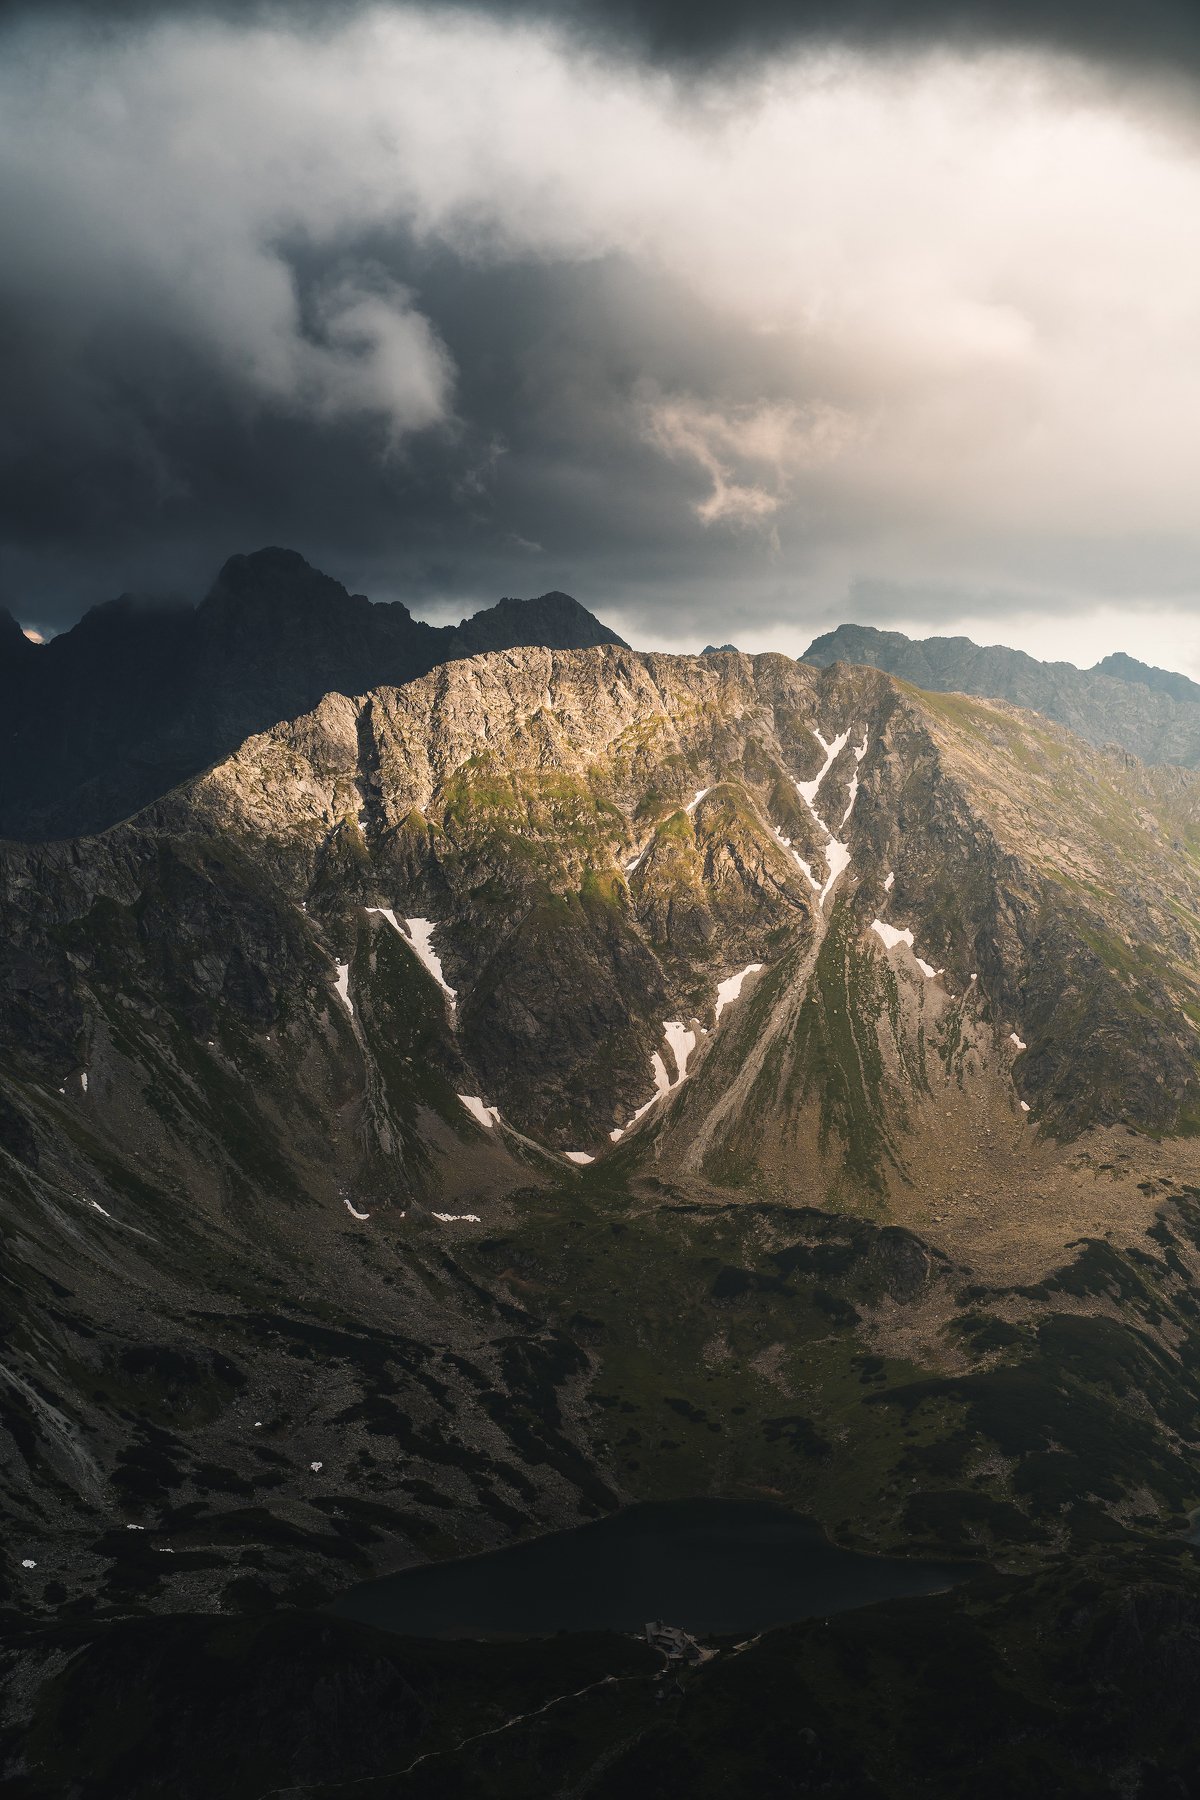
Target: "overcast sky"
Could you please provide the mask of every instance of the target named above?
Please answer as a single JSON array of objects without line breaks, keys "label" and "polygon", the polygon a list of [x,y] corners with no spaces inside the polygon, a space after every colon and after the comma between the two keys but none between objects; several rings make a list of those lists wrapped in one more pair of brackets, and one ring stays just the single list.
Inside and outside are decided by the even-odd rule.
[{"label": "overcast sky", "polygon": [[49,631],[124,588],[198,597],[228,553],[289,544],[352,587],[441,620],[509,595],[565,588],[639,644],[691,649],[713,641],[796,652],[839,620],[976,636],[1087,664],[1115,647],[1200,676],[1200,30],[1190,4],[1094,5],[1033,6],[640,4],[215,7],[129,3],[60,8],[0,5],[0,596],[26,625]]}]

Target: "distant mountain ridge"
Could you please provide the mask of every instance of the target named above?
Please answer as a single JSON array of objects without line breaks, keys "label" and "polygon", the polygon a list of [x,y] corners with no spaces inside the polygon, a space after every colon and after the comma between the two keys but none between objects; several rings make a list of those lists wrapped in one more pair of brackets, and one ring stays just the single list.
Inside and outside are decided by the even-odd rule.
[{"label": "distant mountain ridge", "polygon": [[915,640],[902,633],[848,623],[815,639],[800,659],[823,667],[839,661],[876,667],[926,691],[967,693],[978,697],[1004,699],[1063,724],[1094,745],[1117,744],[1147,762],[1200,767],[1200,685],[1183,675],[1151,666],[1118,652],[1085,670],[1066,662],[1045,662],[1002,645],[980,646],[964,636]]},{"label": "distant mountain ridge", "polygon": [[441,663],[485,652],[528,646],[564,650],[624,642],[570,596],[555,591],[531,600],[507,598],[455,626],[436,627],[415,619],[401,602],[375,604],[313,568],[293,550],[268,548],[229,559],[199,607],[189,608],[126,595],[92,609],[72,629],[42,646],[28,640],[11,614],[0,609],[0,836],[35,841],[104,830],[228,753],[249,735],[310,710],[329,691],[352,695],[416,679]]}]

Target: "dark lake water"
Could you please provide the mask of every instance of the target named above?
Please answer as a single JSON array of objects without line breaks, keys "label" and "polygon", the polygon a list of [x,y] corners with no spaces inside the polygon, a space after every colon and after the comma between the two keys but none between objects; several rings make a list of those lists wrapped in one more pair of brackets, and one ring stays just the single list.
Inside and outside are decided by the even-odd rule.
[{"label": "dark lake water", "polygon": [[477,1557],[424,1566],[360,1585],[337,1598],[331,1611],[401,1633],[437,1637],[535,1637],[568,1631],[637,1629],[655,1618],[703,1635],[743,1632],[852,1609],[888,1598],[942,1592],[970,1575],[968,1567],[865,1556],[830,1546],[815,1525],[767,1504],[697,1500],[636,1506],[598,1522]]}]

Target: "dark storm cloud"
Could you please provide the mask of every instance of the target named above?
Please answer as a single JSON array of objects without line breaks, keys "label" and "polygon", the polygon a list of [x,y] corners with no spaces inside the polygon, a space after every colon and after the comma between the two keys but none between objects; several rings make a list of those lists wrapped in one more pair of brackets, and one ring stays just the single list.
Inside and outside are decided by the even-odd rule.
[{"label": "dark storm cloud", "polygon": [[[1197,551],[1188,471],[1200,456],[1200,364],[1193,346],[1200,259],[1185,223],[1200,212],[1200,169],[1175,96],[1168,121],[1157,82],[1100,79],[1044,57],[966,56],[928,48],[998,37],[1185,62],[1193,25],[1184,8],[1088,10],[576,4],[479,8],[129,4],[0,8],[0,392],[0,595],[28,624],[54,627],[121,588],[197,596],[227,553],[280,541],[373,596],[463,612],[505,593],[569,590],[644,640],[797,642],[855,604],[879,617],[908,606],[931,624],[1027,604],[1051,611],[1185,594]],[[831,37],[859,48],[830,57],[818,47]]]},{"label": "dark storm cloud", "polygon": [[[935,41],[966,44],[975,41],[1055,47],[1102,58],[1143,60],[1164,66],[1200,61],[1200,11],[1191,0],[1147,0],[1135,6],[1123,0],[818,0],[607,0],[474,0],[473,10],[508,20],[520,15],[575,27],[594,40],[650,57],[683,62],[760,54],[805,41],[832,41],[871,46]],[[103,26],[165,17],[219,17],[235,22],[254,16],[306,25],[329,24],[365,9],[370,0],[0,0],[0,18],[65,11]],[[430,10],[461,10],[461,0],[431,0]]]},{"label": "dark storm cloud", "polygon": [[[629,431],[626,416],[649,367],[666,386],[687,389],[719,379],[732,399],[752,396],[772,377],[769,356],[737,353],[722,326],[679,285],[640,271],[620,257],[582,264],[489,266],[423,250],[396,233],[360,242],[359,253],[416,292],[456,367],[455,417],[393,445],[378,421],[297,419],[286,409],[247,405],[242,383],[143,317],[128,331],[119,320],[93,345],[85,374],[66,380],[56,366],[63,347],[47,324],[0,334],[0,386],[7,393],[0,455],[0,590],[29,622],[59,629],[89,605],[122,590],[196,597],[231,550],[285,542],[371,597],[472,607],[503,592],[525,593],[585,584],[595,605],[669,573],[684,588],[690,575],[745,568],[745,546],[733,540],[696,542],[694,564],[663,525],[664,513],[684,519],[696,482]],[[295,253],[293,268],[300,294],[320,288],[326,270],[312,251]],[[696,593],[697,630],[706,630],[704,595]]]}]

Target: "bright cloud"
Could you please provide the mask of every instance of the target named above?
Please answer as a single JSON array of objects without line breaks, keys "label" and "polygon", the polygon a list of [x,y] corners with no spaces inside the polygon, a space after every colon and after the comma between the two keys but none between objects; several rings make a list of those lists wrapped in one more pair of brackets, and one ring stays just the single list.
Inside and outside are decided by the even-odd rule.
[{"label": "bright cloud", "polygon": [[[57,26],[13,28],[0,70],[0,196],[17,250],[0,273],[0,292],[61,317],[60,366],[84,365],[100,319],[153,320],[243,381],[248,401],[320,421],[377,417],[392,439],[456,419],[461,375],[417,283],[399,284],[372,262],[371,241],[397,228],[470,264],[582,265],[614,258],[685,293],[719,343],[707,384],[663,365],[625,370],[598,403],[593,382],[530,395],[531,417],[599,407],[608,433],[656,454],[663,471],[656,568],[701,535],[762,534],[808,595],[845,596],[860,579],[930,580],[965,594],[1008,588],[1064,608],[1178,594],[1200,550],[1193,485],[1200,447],[1200,139],[1152,86],[1115,91],[1068,59],[1011,52],[795,53],[759,72],[683,83],[662,70],[586,52],[546,28],[454,12],[384,7],[314,31],[222,22],[161,23],[84,43]],[[765,583],[753,603],[766,633],[796,596]],[[551,537],[545,519],[522,515],[505,542],[540,546]],[[325,273],[306,290],[295,270],[315,255]]]}]

